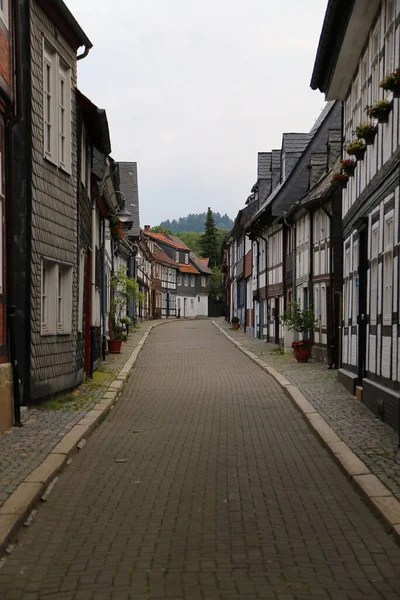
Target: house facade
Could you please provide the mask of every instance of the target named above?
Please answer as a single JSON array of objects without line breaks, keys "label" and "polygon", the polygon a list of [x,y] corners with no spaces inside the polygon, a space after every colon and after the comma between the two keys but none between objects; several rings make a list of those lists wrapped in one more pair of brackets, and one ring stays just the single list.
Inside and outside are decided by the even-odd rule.
[{"label": "house facade", "polygon": [[[391,91],[382,89],[380,82],[384,76],[394,72],[399,67],[400,55],[399,27],[400,5],[393,0],[376,0],[366,3],[358,0],[345,6],[338,1],[330,0],[322,31],[311,83],[313,89],[319,88],[330,99],[338,99],[344,102],[343,141],[346,155],[347,143],[353,140],[353,131],[366,120],[366,108],[381,100],[387,100],[386,115],[378,119],[371,116],[371,123],[375,128],[375,136],[369,141],[364,155],[358,158],[354,176],[349,181],[342,198],[343,255],[344,259],[342,318],[342,359],[339,373],[341,381],[373,411],[395,428],[399,427],[400,370],[399,301],[399,128],[400,107],[398,98]],[[335,52],[328,51],[328,47],[335,48]]]},{"label": "house facade", "polygon": [[[13,422],[13,381],[10,352],[14,355],[15,349],[9,347],[8,338],[7,306],[14,300],[9,295],[9,302],[7,302],[8,284],[13,270],[12,257],[7,256],[7,250],[10,246],[11,240],[7,237],[7,229],[10,237],[12,231],[6,226],[11,218],[11,209],[10,204],[12,195],[11,190],[12,175],[11,170],[13,166],[11,158],[7,153],[6,137],[10,135],[11,129],[10,118],[15,117],[19,108],[14,97],[12,73],[13,63],[13,15],[11,0],[4,0],[0,6],[0,46],[1,50],[0,59],[0,432],[9,427]],[[15,313],[10,310],[10,315]]]},{"label": "house facade", "polygon": [[13,248],[14,260],[14,274],[13,291],[16,307],[16,338],[25,340],[26,344],[18,344],[16,351],[23,402],[28,402],[75,386],[80,380],[80,374],[76,371],[78,278],[77,255],[77,121],[76,88],[77,50],[82,46],[89,52],[91,43],[71,14],[62,2],[46,2],[42,0],[31,0],[28,10],[21,15],[21,52],[30,69],[24,71],[21,83],[21,93],[24,100],[21,111],[23,117],[13,130],[13,145],[15,165],[13,182],[14,192]]}]

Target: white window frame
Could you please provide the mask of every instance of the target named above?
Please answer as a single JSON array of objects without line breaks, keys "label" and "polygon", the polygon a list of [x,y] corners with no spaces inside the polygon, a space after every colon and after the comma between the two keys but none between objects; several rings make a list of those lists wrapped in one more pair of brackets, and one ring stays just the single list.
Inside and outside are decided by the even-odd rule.
[{"label": "white window frame", "polygon": [[205,276],[201,276],[201,287],[206,287],[207,283],[206,278]]},{"label": "white window frame", "polygon": [[383,324],[392,324],[393,298],[393,252],[394,230],[394,211],[390,210],[384,217],[383,258],[382,270],[383,276],[383,285],[382,312]]},{"label": "white window frame", "polygon": [[179,251],[175,251],[175,260],[178,264],[179,262]]},{"label": "white window frame", "polygon": [[84,123],[82,123],[81,132],[81,182],[86,190],[88,181],[87,164],[88,163],[87,140],[86,129]]},{"label": "white window frame", "polygon": [[0,17],[1,19],[4,23],[8,30],[9,24],[9,0],[3,0],[4,7],[0,8]]},{"label": "white window frame", "polygon": [[321,327],[322,329],[326,329],[327,325],[327,292],[326,284],[322,283],[324,284],[321,284],[320,293],[320,298],[321,320]]},{"label": "white window frame", "polygon": [[[72,329],[72,284],[73,266],[68,263],[57,262],[43,257],[41,264],[41,296],[40,301],[41,323],[41,335],[67,335],[71,333]],[[63,283],[62,290],[59,290],[60,274],[62,274],[61,279]],[[45,280],[45,271],[47,275],[47,279]]]},{"label": "white window frame", "polygon": [[191,275],[191,287],[195,287],[195,276],[193,275]]},{"label": "white window frame", "polygon": [[[43,58],[42,62],[43,68],[43,151],[45,159],[49,161],[71,175],[71,126],[72,114],[71,99],[72,93],[71,70],[63,61],[47,41],[43,37]],[[47,130],[50,126],[50,136]],[[47,106],[50,110],[47,115]]]},{"label": "white window frame", "polygon": [[189,257],[187,253],[185,253],[185,264],[189,264]]},{"label": "white window frame", "polygon": [[187,287],[188,287],[188,276],[186,273],[184,276],[184,286]]},{"label": "white window frame", "polygon": [[[395,0],[386,0],[386,15],[385,38],[385,73],[387,74],[393,72],[397,66],[395,63],[395,30],[394,26],[395,16]],[[389,12],[389,6],[391,6],[391,15]]]}]

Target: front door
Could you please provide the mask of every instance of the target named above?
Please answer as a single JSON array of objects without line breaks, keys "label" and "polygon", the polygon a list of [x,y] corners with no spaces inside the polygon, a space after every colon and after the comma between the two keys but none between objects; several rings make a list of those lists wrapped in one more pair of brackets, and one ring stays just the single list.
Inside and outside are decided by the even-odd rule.
[{"label": "front door", "polygon": [[85,288],[85,308],[84,351],[84,370],[86,374],[90,374],[90,336],[91,314],[91,251],[88,249],[86,259],[86,265]]}]

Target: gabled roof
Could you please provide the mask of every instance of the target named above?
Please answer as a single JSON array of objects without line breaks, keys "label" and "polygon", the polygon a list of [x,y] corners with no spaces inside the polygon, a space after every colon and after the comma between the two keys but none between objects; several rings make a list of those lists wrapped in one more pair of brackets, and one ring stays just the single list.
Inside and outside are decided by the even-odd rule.
[{"label": "gabled roof", "polygon": [[291,148],[300,148],[305,144],[304,149],[299,155],[294,166],[291,170],[287,178],[276,187],[247,225],[247,229],[251,227],[266,211],[270,211],[269,214],[274,217],[284,214],[293,203],[299,200],[306,193],[309,186],[309,175],[308,166],[312,152],[317,152],[326,147],[326,143],[328,139],[329,129],[334,129],[341,125],[341,103],[334,101],[327,104],[308,135],[300,134],[297,140],[293,134],[289,134],[288,142]]},{"label": "gabled roof", "polygon": [[190,259],[194,264],[200,273],[208,275],[212,275],[213,271],[208,267],[208,263],[209,259],[207,258],[201,258],[191,251],[190,254]]},{"label": "gabled roof", "polygon": [[155,250],[152,254],[152,258],[157,262],[171,266],[175,268],[178,268],[178,264],[169,257],[161,248],[157,246]]},{"label": "gabled roof", "polygon": [[111,146],[108,122],[106,112],[104,109],[100,109],[94,104],[84,95],[77,88],[76,93],[77,105],[82,114],[86,126],[89,132],[90,139],[97,150],[106,156],[111,153]]},{"label": "gabled roof", "polygon": [[158,233],[149,231],[145,231],[145,235],[157,241],[162,242],[174,248],[189,251],[190,249],[180,238],[171,234],[163,233]]},{"label": "gabled roof", "polygon": [[71,46],[76,50],[81,46],[85,46],[88,51],[93,45],[88,38],[70,11],[62,0],[36,0],[36,1],[49,18],[57,27]]},{"label": "gabled roof", "polygon": [[118,166],[120,182],[120,190],[124,196],[125,200],[125,207],[131,215],[132,228],[127,233],[128,237],[139,237],[140,233],[139,201],[138,185],[137,163],[135,162],[119,162]]}]

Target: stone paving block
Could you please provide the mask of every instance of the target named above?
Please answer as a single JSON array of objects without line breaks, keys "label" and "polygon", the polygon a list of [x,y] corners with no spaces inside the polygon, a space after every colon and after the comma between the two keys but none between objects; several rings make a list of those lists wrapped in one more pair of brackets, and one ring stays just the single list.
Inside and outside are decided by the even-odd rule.
[{"label": "stone paving block", "polygon": [[16,526],[19,520],[16,514],[11,513],[9,514],[0,514],[0,550],[3,550],[5,546],[6,546],[11,534]]},{"label": "stone paving block", "polygon": [[27,483],[23,482],[18,487],[4,503],[0,508],[0,515],[14,514],[21,517],[40,495],[44,489],[44,485],[42,483],[32,482]]},{"label": "stone paving block", "polygon": [[340,438],[338,436],[334,431],[318,413],[311,413],[306,415],[307,419],[311,425],[318,433],[322,440],[326,443],[331,443],[340,442]]},{"label": "stone paving block", "polygon": [[387,487],[383,485],[376,475],[370,474],[364,475],[355,475],[354,480],[362,489],[368,497],[387,496],[392,496],[391,492],[389,491]]},{"label": "stone paving block", "polygon": [[345,443],[340,441],[335,443],[334,441],[329,443],[329,447],[339,461],[350,476],[361,475],[370,473],[369,469],[366,466],[350,449]]},{"label": "stone paving block", "polygon": [[30,482],[46,484],[46,483],[55,476],[64,464],[66,460],[65,456],[61,454],[50,454],[31,474],[26,477],[24,481],[27,483],[32,483]]},{"label": "stone paving block", "polygon": [[123,383],[122,381],[115,380],[110,384],[109,389],[111,391],[119,390],[122,387]]},{"label": "stone paving block", "polygon": [[69,454],[79,441],[87,432],[89,428],[87,425],[75,425],[63,438],[53,449],[53,453],[64,454]]},{"label": "stone paving block", "polygon": [[279,382],[278,383],[284,387],[290,385],[290,383],[288,379],[278,372],[275,368],[268,366],[265,369],[270,375],[274,377],[274,379]]}]

